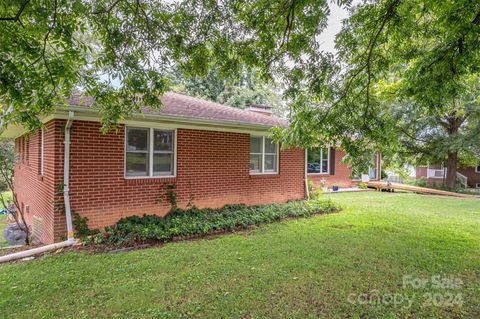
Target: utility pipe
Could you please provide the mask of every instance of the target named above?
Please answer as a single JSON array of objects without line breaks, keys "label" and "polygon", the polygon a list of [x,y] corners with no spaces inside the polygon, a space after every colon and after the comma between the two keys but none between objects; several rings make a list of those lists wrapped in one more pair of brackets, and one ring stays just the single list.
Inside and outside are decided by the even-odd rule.
[{"label": "utility pipe", "polygon": [[32,256],[46,252],[55,250],[66,247],[71,246],[74,244],[74,240],[69,240],[65,241],[48,245],[19,252],[3,256],[0,257],[0,263],[8,262],[11,261]]},{"label": "utility pipe", "polygon": [[71,132],[71,128],[73,121],[74,116],[74,112],[70,110],[67,122],[65,128],[65,135],[64,146],[65,144],[64,153],[64,187],[63,191],[64,195],[64,203],[66,216],[67,232],[67,241],[74,241],[74,238],[72,222],[69,191],[70,167],[70,146]]}]

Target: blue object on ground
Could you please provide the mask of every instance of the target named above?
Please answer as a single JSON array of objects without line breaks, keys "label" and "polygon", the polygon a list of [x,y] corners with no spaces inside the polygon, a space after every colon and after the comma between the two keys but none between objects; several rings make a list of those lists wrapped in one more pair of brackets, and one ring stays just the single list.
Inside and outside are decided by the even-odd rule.
[{"label": "blue object on ground", "polygon": [[333,191],[338,191],[339,189],[339,187],[335,185],[333,187]]},{"label": "blue object on ground", "polygon": [[16,223],[12,223],[7,226],[4,231],[4,236],[7,241],[10,245],[24,245],[25,243],[26,236],[25,232],[26,226],[22,224],[20,228]]},{"label": "blue object on ground", "polygon": [[7,214],[7,210],[6,209],[2,209],[1,211],[0,209],[0,215],[2,215]]}]

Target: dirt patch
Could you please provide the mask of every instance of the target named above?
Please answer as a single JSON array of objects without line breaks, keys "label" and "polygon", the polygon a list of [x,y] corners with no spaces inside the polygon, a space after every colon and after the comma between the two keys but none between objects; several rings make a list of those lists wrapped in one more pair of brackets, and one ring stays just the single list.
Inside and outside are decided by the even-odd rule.
[{"label": "dirt patch", "polygon": [[0,256],[8,255],[11,254],[27,250],[43,246],[42,244],[31,244],[33,245],[25,246],[27,245],[22,246],[6,247],[4,247],[0,249]]}]

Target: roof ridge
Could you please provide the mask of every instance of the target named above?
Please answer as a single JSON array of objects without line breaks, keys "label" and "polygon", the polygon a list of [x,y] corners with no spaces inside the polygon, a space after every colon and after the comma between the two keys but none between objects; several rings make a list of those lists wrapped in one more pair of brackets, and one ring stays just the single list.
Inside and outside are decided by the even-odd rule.
[{"label": "roof ridge", "polygon": [[[211,105],[212,104],[218,107],[223,108],[234,111],[239,113],[251,115],[251,116],[264,118],[265,116],[266,115],[259,114],[248,110],[235,107],[208,100],[195,96],[191,96],[184,93],[179,92],[169,91],[164,94],[164,96],[168,94],[170,94],[181,95],[181,96],[195,101],[201,103],[207,103]],[[274,118],[280,120],[285,120],[286,122],[286,119],[281,118],[273,114],[269,118]]]},{"label": "roof ridge", "polygon": [[[142,107],[141,111],[145,114],[173,116],[177,117],[188,118],[206,119],[217,122],[225,121],[233,123],[243,123],[267,126],[273,127],[277,126],[284,127],[288,126],[288,120],[275,116],[267,116],[257,113],[211,101],[177,92],[170,91],[165,93],[161,98],[163,107],[159,109],[148,107]],[[83,108],[89,108],[93,106],[95,101],[92,97],[76,92],[67,99],[67,106],[75,106]]]}]

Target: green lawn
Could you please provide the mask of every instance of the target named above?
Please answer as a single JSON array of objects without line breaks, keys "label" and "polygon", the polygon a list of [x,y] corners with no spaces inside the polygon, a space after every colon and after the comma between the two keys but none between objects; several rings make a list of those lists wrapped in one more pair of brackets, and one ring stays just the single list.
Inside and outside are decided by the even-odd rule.
[{"label": "green lawn", "polygon": [[[1,248],[8,245],[7,241],[4,239],[3,232],[7,225],[6,220],[6,215],[0,215],[0,248]],[[10,192],[4,192],[3,195],[6,198],[12,199],[12,193]],[[1,211],[4,207],[2,202],[0,200],[0,209]]]},{"label": "green lawn", "polygon": [[[81,253],[68,253],[25,263],[0,266],[0,314],[10,318],[81,318],[104,317],[153,318],[299,318],[336,317],[371,318],[422,317],[475,318],[480,316],[480,201],[432,197],[409,194],[372,193],[332,194],[331,199],[345,207],[340,213],[282,222],[263,226],[249,232],[222,236],[215,239],[173,243],[158,248],[113,254],[89,255]],[[430,278],[435,275],[456,280],[457,288],[445,289],[432,287]],[[402,287],[403,276],[428,280],[424,288]],[[370,294],[370,302],[358,301],[362,294]],[[411,298],[411,307],[399,298]],[[397,306],[390,297],[396,297]]]},{"label": "green lawn", "polygon": [[[3,195],[5,199],[9,199],[12,200],[13,194],[12,196],[12,192],[8,191],[10,192],[3,192],[2,195]],[[0,200],[0,209],[3,209],[4,207],[2,202]]]}]

